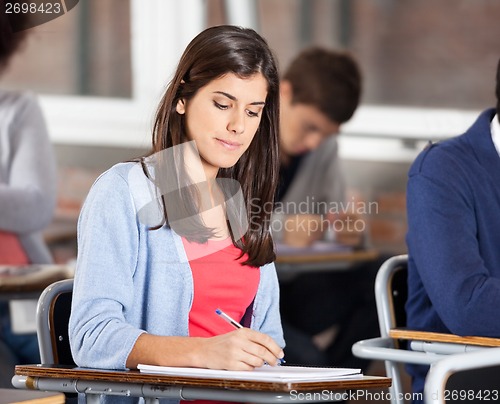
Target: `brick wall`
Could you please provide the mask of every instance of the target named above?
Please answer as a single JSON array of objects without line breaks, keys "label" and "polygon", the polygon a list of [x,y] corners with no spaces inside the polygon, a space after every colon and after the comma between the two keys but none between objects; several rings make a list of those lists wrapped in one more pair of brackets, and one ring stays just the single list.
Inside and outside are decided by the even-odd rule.
[{"label": "brick wall", "polygon": [[372,214],[370,218],[370,238],[372,245],[385,253],[398,254],[406,252],[405,237],[407,229],[406,212],[406,200],[405,193],[400,191],[395,191],[391,192],[380,192],[375,199],[379,209],[377,214]]},{"label": "brick wall", "polygon": [[379,249],[381,253],[394,255],[406,252],[405,236],[407,231],[406,208],[406,188],[407,174],[410,163],[397,162],[345,161],[341,162],[348,187],[348,198],[353,197],[357,200],[363,201],[367,204],[372,204],[370,215],[366,218],[369,231],[369,243],[374,247]]}]

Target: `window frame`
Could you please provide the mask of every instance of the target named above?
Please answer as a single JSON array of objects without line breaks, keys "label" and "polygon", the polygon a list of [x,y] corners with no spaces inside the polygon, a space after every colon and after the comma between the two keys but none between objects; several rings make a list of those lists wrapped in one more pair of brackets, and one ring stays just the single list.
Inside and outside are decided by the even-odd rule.
[{"label": "window frame", "polygon": [[38,95],[44,112],[52,142],[63,144],[126,147],[148,147],[150,143],[152,123],[156,107],[183,50],[191,38],[204,27],[205,15],[203,0],[184,0],[180,3],[161,0],[148,0],[147,4],[142,0],[130,0],[132,94],[131,98],[121,98],[81,96]]}]

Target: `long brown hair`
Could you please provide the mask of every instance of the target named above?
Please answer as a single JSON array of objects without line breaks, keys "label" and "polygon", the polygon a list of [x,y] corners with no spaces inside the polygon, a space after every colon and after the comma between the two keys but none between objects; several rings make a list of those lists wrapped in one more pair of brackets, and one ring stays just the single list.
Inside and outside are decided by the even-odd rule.
[{"label": "long brown hair", "polygon": [[[243,264],[257,266],[272,262],[275,258],[274,247],[269,230],[270,212],[262,207],[272,206],[278,175],[279,85],[279,76],[274,56],[266,41],[252,29],[226,25],[210,27],[197,35],[186,48],[175,73],[158,107],[154,124],[151,155],[188,141],[185,126],[185,115],[176,113],[176,104],[181,98],[188,102],[203,87],[213,80],[231,72],[244,79],[260,72],[267,81],[268,91],[260,124],[252,143],[236,164],[229,168],[220,168],[217,177],[235,180],[241,187],[246,208],[246,220],[250,225],[243,238],[236,237],[230,226],[230,231],[233,242],[243,253],[248,253],[248,260]],[[192,191],[179,186],[178,199],[186,213],[184,217],[190,217],[195,222],[192,231],[182,235],[188,239],[200,242],[206,241],[211,236],[211,230],[206,228],[196,214],[198,210],[197,201]],[[165,161],[164,170],[178,172],[183,167]],[[164,194],[162,200],[164,215],[164,223],[168,224],[168,215]],[[225,214],[237,216],[242,213],[228,209]]]}]

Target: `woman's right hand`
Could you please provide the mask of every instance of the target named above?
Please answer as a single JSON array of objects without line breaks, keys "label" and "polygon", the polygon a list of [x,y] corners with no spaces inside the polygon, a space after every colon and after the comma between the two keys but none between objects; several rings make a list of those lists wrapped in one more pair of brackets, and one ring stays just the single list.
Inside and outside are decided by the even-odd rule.
[{"label": "woman's right hand", "polygon": [[140,335],[128,357],[126,365],[129,368],[137,368],[137,364],[147,364],[163,366],[192,367],[231,370],[251,370],[264,364],[276,365],[284,355],[283,351],[270,336],[248,328],[241,328],[222,335],[208,338],[177,336],[160,336],[144,333]]},{"label": "woman's right hand", "polygon": [[207,338],[192,338],[196,340],[195,347],[193,351],[193,360],[196,367],[215,369],[234,370],[251,370],[264,364],[277,365],[284,356],[284,352],[271,337],[267,335],[249,328],[241,328],[228,333],[213,337]]}]

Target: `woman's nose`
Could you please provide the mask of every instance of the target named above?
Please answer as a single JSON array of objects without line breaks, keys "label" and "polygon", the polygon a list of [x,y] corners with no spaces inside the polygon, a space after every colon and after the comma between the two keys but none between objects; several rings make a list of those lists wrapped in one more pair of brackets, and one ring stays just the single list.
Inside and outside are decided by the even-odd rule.
[{"label": "woman's nose", "polygon": [[229,131],[236,134],[240,134],[244,132],[245,127],[245,123],[244,114],[240,112],[236,112],[231,115],[231,118],[227,126],[228,131]]}]

